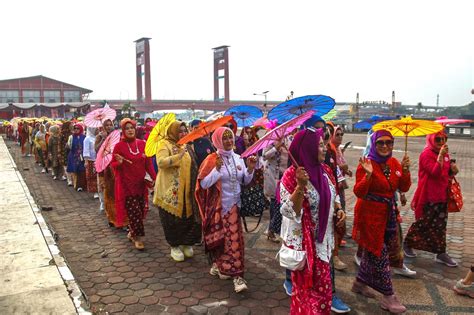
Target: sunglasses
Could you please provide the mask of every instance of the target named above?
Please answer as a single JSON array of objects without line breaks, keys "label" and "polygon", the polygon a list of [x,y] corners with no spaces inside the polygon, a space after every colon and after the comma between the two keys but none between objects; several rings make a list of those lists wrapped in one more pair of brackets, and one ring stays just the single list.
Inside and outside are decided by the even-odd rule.
[{"label": "sunglasses", "polygon": [[377,142],[376,140],[376,145],[380,147],[382,147],[386,145],[388,147],[393,147],[394,141],[392,140],[378,140]]},{"label": "sunglasses", "polygon": [[336,135],[334,136],[339,137],[343,137],[344,135],[344,133],[336,133]]},{"label": "sunglasses", "polygon": [[439,143],[441,142],[445,142],[447,141],[447,137],[435,137],[435,142]]}]

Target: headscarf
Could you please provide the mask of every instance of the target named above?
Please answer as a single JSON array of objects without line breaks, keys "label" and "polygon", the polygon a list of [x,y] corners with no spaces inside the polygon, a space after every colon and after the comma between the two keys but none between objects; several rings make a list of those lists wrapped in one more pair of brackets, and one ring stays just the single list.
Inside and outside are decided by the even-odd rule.
[{"label": "headscarf", "polygon": [[363,152],[363,156],[366,157],[367,157],[370,151],[371,147],[371,138],[374,132],[372,129],[370,129],[367,134],[366,146]]},{"label": "headscarf", "polygon": [[218,127],[220,128],[216,129],[212,135],[212,142],[213,144],[216,148],[219,155],[224,156],[231,156],[233,152],[233,149],[227,151],[224,149],[223,140],[222,141],[223,136],[226,131],[232,133],[233,139],[233,141],[235,141],[234,132],[233,134],[232,130],[226,127]]},{"label": "headscarf", "polygon": [[84,127],[81,125],[83,124],[77,123],[74,125],[74,128],[79,128],[80,132],[79,130],[79,135],[83,135],[84,131]]},{"label": "headscarf", "polygon": [[92,127],[87,127],[86,130],[86,136],[89,137],[95,138],[95,136],[96,128]]},{"label": "headscarf", "polygon": [[386,163],[387,160],[392,157],[392,152],[390,152],[390,154],[386,156],[380,156],[377,152],[376,145],[376,141],[380,138],[384,136],[388,136],[389,137],[393,140],[394,139],[391,133],[387,130],[379,130],[375,132],[374,132],[371,137],[371,141],[369,153],[367,157],[371,160],[372,160],[380,164],[382,163]]},{"label": "headscarf", "polygon": [[321,162],[319,162],[318,155],[319,143],[323,136],[323,129],[306,129],[298,132],[295,136],[290,146],[289,151],[299,166],[304,167],[305,171],[308,173],[310,182],[317,191],[320,197],[318,225],[318,229],[317,241],[322,244],[326,231],[331,202],[331,194],[328,181],[324,174],[324,168]]},{"label": "headscarf", "polygon": [[336,152],[336,161],[338,166],[346,164],[346,161],[343,154],[339,144],[336,144],[336,135],[338,130],[342,132],[343,132],[343,130],[341,126],[335,126],[334,131],[330,136],[330,141],[334,151]]},{"label": "headscarf", "polygon": [[201,122],[201,120],[197,119],[195,119],[190,122],[190,127],[194,127],[198,126]]},{"label": "headscarf", "polygon": [[55,136],[59,136],[59,130],[60,132],[59,126],[55,125],[52,125],[49,129],[49,133],[50,131],[51,135]]},{"label": "headscarf", "polygon": [[131,142],[135,140],[136,138],[136,134],[135,132],[135,137],[132,139],[127,138],[125,135],[125,127],[129,122],[133,126],[135,130],[136,128],[136,121],[133,120],[129,118],[126,118],[121,120],[120,124],[122,131],[122,140],[127,142]]},{"label": "headscarf", "polygon": [[175,121],[167,128],[166,135],[166,140],[171,141],[169,142],[175,143],[179,141],[180,126],[184,123],[180,121]]},{"label": "headscarf", "polygon": [[447,134],[443,131],[441,131],[435,134],[431,134],[426,136],[426,144],[424,148],[424,150],[430,150],[436,153],[439,153],[440,150],[437,148],[435,140],[436,137],[443,137],[447,138]]},{"label": "headscarf", "polygon": [[318,122],[323,122],[325,127],[326,125],[326,124],[325,120],[321,117],[317,115],[314,115],[304,123],[305,128],[312,127]]}]

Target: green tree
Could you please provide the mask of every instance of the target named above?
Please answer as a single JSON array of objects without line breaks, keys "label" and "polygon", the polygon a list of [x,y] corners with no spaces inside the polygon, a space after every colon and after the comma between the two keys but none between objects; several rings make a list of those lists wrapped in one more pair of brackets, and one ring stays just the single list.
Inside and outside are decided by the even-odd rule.
[{"label": "green tree", "polygon": [[124,118],[125,117],[131,118],[131,112],[136,110],[136,108],[130,103],[124,103],[121,110]]}]

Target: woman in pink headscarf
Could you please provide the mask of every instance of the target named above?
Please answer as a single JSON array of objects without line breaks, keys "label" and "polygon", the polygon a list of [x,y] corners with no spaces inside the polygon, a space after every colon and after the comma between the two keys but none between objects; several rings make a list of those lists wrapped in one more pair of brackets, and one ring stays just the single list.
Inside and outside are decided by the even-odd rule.
[{"label": "woman in pink headscarf", "polygon": [[435,261],[451,267],[456,267],[457,263],[446,253],[446,229],[448,217],[447,202],[447,192],[450,179],[459,172],[455,160],[450,159],[446,133],[443,132],[445,131],[426,136],[426,145],[420,156],[419,161],[418,185],[411,204],[412,209],[415,211],[416,222],[411,225],[404,242],[404,248],[405,256],[410,257],[415,257],[417,256],[413,249],[417,249],[431,252],[436,254]]},{"label": "woman in pink headscarf", "polygon": [[234,152],[234,134],[231,129],[224,127],[219,127],[212,136],[212,141],[218,152],[210,154],[201,164],[197,180],[195,193],[202,219],[202,227],[205,249],[213,263],[209,274],[217,276],[221,279],[229,279],[233,278],[234,288],[237,293],[248,289],[243,278],[244,270],[244,245],[242,227],[238,209],[241,204],[241,184],[248,185],[252,179],[256,163],[256,157],[248,157],[246,166],[244,160]]}]

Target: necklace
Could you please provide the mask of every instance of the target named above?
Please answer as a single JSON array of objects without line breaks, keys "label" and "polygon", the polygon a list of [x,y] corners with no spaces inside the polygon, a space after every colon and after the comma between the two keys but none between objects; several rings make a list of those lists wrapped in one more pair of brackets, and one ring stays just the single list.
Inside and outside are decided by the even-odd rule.
[{"label": "necklace", "polygon": [[127,141],[127,144],[129,151],[132,155],[138,155],[140,152],[139,151],[138,145],[135,141],[136,145],[136,152],[132,151],[132,150],[129,143]]}]

